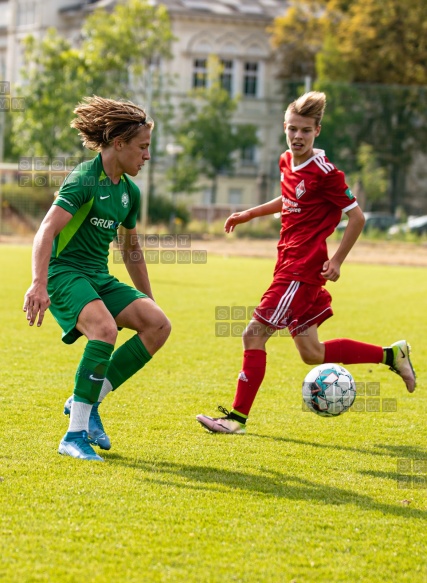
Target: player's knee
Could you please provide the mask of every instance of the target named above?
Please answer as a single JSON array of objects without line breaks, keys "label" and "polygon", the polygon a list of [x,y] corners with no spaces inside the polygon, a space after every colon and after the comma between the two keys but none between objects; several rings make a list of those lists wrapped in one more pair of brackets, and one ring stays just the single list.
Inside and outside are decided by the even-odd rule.
[{"label": "player's knee", "polygon": [[101,323],[97,328],[96,335],[98,339],[110,344],[115,345],[117,339],[118,333],[117,325],[114,320],[109,321],[105,321]]},{"label": "player's knee", "polygon": [[162,339],[163,339],[163,344],[167,340],[171,332],[172,328],[172,326],[170,321],[164,314],[162,320],[159,324],[159,333]]},{"label": "player's knee", "polygon": [[164,344],[168,338],[171,332],[171,322],[162,311],[162,313],[154,315],[156,316],[151,320],[149,324],[145,329],[147,333],[158,348]]}]

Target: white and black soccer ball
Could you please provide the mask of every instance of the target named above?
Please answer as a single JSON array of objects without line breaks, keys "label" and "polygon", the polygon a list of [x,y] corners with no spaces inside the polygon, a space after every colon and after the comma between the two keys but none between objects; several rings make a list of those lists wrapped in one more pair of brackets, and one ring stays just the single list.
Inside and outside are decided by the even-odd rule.
[{"label": "white and black soccer ball", "polygon": [[303,401],[309,410],[321,416],[337,416],[342,414],[348,410],[353,404],[356,397],[356,387],[355,382],[350,372],[342,366],[332,363],[324,363],[312,369],[306,376],[303,383],[302,390]]}]

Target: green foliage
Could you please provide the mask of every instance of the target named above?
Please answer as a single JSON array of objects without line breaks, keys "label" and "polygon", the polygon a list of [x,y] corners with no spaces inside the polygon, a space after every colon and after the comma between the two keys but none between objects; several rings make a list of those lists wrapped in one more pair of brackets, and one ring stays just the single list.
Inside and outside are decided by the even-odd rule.
[{"label": "green foliage", "polygon": [[12,136],[15,154],[29,156],[48,156],[50,159],[59,154],[76,155],[82,151],[78,134],[69,127],[73,108],[83,95],[90,94],[90,74],[83,56],[79,50],[72,48],[70,42],[62,37],[53,29],[49,29],[40,41],[29,35],[24,41],[24,68],[22,73],[25,83],[17,89],[18,96],[25,99],[25,111],[14,113]]},{"label": "green foliage", "polygon": [[[378,399],[395,399],[396,412],[350,412],[336,419],[323,419],[301,409],[301,381],[311,367],[302,363],[289,337],[273,337],[268,344],[268,371],[251,413],[247,436],[209,435],[194,420],[198,412],[215,416],[217,403],[231,404],[242,357],[241,335],[220,337],[215,334],[216,306],[254,306],[270,282],[274,260],[208,255],[207,264],[153,264],[148,267],[156,300],[169,316],[174,330],[168,342],[142,371],[107,398],[99,410],[113,445],[99,464],[61,457],[55,452],[68,424],[61,407],[72,390],[74,373],[85,345],[82,339],[72,346],[61,344],[60,331],[49,312],[41,328],[28,328],[22,309],[23,295],[31,278],[29,247],[0,247],[0,271],[3,275],[0,295],[2,374],[0,378],[0,480],[2,545],[0,579],[8,583],[73,583],[87,581],[94,583],[218,583],[226,580],[241,583],[280,583],[293,581],[327,583],[424,583],[427,579],[427,560],[424,547],[426,518],[425,485],[415,479],[425,478],[425,454],[427,405],[421,391],[427,382],[427,330],[419,321],[426,311],[426,269],[344,264],[341,280],[333,285],[334,316],[320,327],[321,340],[345,335],[380,346],[409,335],[421,396],[407,394],[399,377],[382,365],[349,365],[357,381],[381,390]],[[405,305],[405,319],[390,317],[390,306]],[[112,264],[112,272],[124,281],[130,281],[122,264]],[[134,334],[124,330],[120,333],[119,344]],[[355,401],[361,404],[369,399],[361,393]],[[412,481],[405,486],[398,480],[407,476]]]},{"label": "green foliage", "polygon": [[359,183],[366,196],[368,202],[371,203],[383,199],[387,189],[387,185],[386,172],[384,168],[379,166],[377,160],[373,147],[367,144],[362,143],[359,148],[358,153],[357,160],[359,168],[357,172],[350,174],[349,179],[352,184]]},{"label": "green foliage", "polygon": [[172,221],[178,220],[181,225],[185,227],[188,223],[190,219],[190,214],[188,209],[185,205],[172,202],[169,198],[159,195],[149,197],[148,215],[150,223],[155,225],[162,224],[168,224]]},{"label": "green foliage", "polygon": [[276,19],[271,31],[273,44],[282,57],[282,76],[286,78],[302,77],[306,75],[317,76],[331,80],[404,85],[427,85],[427,51],[426,36],[427,4],[418,0],[387,0],[303,0],[290,6],[285,15]]},{"label": "green foliage", "polygon": [[302,78],[307,75],[314,77],[315,73],[315,58],[322,46],[326,26],[325,15],[325,0],[306,0],[305,1],[292,3],[284,15],[276,18],[272,27],[268,29],[270,33],[273,46],[277,51],[281,65],[280,76],[287,79],[293,79]]},{"label": "green foliage", "polygon": [[329,103],[318,145],[325,144],[330,159],[344,170],[349,171],[357,165],[358,151],[362,143],[370,144],[376,154],[378,163],[387,173],[389,211],[394,212],[400,203],[408,213],[414,212],[416,207],[407,193],[406,177],[414,156],[427,138],[427,98],[426,94],[427,76],[427,51],[426,36],[427,4],[418,0],[409,0],[403,4],[400,0],[327,0],[317,3],[312,0],[303,0],[289,10],[285,17],[276,19],[272,39],[280,54],[284,54],[287,65],[282,68],[282,76],[286,78],[310,74],[315,81],[315,88],[326,91]]},{"label": "green foliage", "polygon": [[99,8],[85,20],[82,30],[83,41],[82,50],[86,62],[93,72],[94,93],[100,92],[113,98],[126,97],[147,97],[146,77],[148,64],[160,57],[167,58],[171,57],[170,46],[173,39],[167,8],[163,5],[156,6],[148,0],[129,0],[119,2],[111,13]]},{"label": "green foliage", "polygon": [[189,153],[184,153],[184,152],[177,155],[172,166],[167,169],[166,176],[170,184],[170,192],[174,194],[184,193],[186,194],[190,194],[198,190],[197,182],[199,178],[200,172],[197,162]]},{"label": "green foliage", "polygon": [[353,81],[360,82],[408,85],[427,85],[427,69],[425,64],[427,59],[426,26],[427,18],[427,4],[418,0],[387,0],[355,0],[334,30],[342,57],[351,72]]},{"label": "green foliage", "polygon": [[25,41],[23,78],[25,82],[16,93],[25,100],[25,111],[13,115],[13,141],[16,154],[30,156],[75,155],[83,151],[77,133],[69,127],[74,107],[84,96],[96,94],[113,98],[133,98],[148,101],[153,99],[153,87],[157,85],[151,74],[150,62],[169,57],[172,37],[168,15],[163,5],[155,6],[148,0],[131,0],[127,2],[119,2],[111,13],[99,9],[88,17],[82,29],[83,40],[80,47],[75,48],[54,29],[49,30],[41,41],[29,36]]}]

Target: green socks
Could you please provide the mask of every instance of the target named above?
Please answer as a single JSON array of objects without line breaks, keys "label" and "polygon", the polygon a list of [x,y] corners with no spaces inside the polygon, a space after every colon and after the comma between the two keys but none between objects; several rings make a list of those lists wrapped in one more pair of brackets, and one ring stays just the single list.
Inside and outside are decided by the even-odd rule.
[{"label": "green socks", "polygon": [[98,340],[89,340],[86,346],[75,377],[74,401],[90,404],[96,403],[109,365],[111,355],[114,349],[114,345]]},{"label": "green socks", "polygon": [[108,370],[108,380],[111,384],[114,390],[116,389],[144,366],[152,358],[137,334],[122,345],[112,354]]}]

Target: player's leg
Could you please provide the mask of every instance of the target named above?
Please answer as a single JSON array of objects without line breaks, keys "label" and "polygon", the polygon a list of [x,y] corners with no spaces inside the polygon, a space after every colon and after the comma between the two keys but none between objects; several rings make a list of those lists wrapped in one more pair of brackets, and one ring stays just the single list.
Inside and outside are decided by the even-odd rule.
[{"label": "player's leg", "polygon": [[[92,403],[96,401],[102,384],[117,332],[116,324],[104,306],[90,278],[79,272],[69,272],[63,273],[50,274],[48,282],[48,290],[51,301],[51,312],[63,331],[63,341],[70,345],[86,333],[88,341],[75,377],[76,406],[73,410],[70,421],[70,428],[66,435],[66,443],[62,448],[62,441],[59,449],[60,453],[80,458],[102,460],[89,445],[87,436],[90,425],[88,421],[92,408]],[[75,437],[75,445],[67,443]],[[68,414],[72,413],[69,407]]]},{"label": "player's leg", "polygon": [[254,312],[254,316],[243,334],[244,355],[242,368],[239,374],[233,405],[230,412],[221,407],[220,411],[226,414],[223,418],[214,418],[204,415],[198,415],[195,419],[211,432],[230,433],[245,433],[245,425],[256,396],[264,378],[266,367],[266,344],[271,335],[279,329],[283,329],[287,327],[294,300],[299,287],[299,282],[273,282],[264,294],[259,305]]},{"label": "player's leg", "polygon": [[388,365],[391,370],[399,375],[403,380],[408,391],[411,393],[415,390],[416,384],[416,375],[410,359],[410,347],[406,340],[401,340],[387,347],[383,347],[366,343],[356,341],[349,339],[342,338],[324,341],[325,351],[325,358],[324,362],[335,362],[345,364],[372,363]]},{"label": "player's leg", "polygon": [[101,402],[110,390],[115,390],[133,375],[144,367],[146,363],[150,361],[152,357],[164,344],[168,338],[171,330],[171,324],[161,308],[148,297],[136,298],[118,314],[115,319],[118,327],[134,330],[136,334],[123,344],[112,354],[106,381],[103,386],[100,397]]},{"label": "player's leg", "polygon": [[[384,348],[380,346],[344,338],[329,340],[323,343],[318,340],[317,328],[332,312],[330,308],[331,298],[329,294],[325,289],[321,288],[311,303],[307,302],[308,309],[292,322],[289,327],[302,360],[307,364],[317,365],[327,362],[346,364],[372,363],[385,364],[402,377],[409,392],[413,392],[416,384],[415,373],[410,360],[410,348],[407,342],[403,340]],[[310,286],[306,288],[307,296],[316,290],[310,290]]]},{"label": "player's leg", "polygon": [[248,325],[243,334],[243,343],[244,349],[242,369],[239,373],[235,395],[231,412],[220,406],[219,409],[225,417],[215,418],[204,415],[197,415],[196,419],[209,431],[219,433],[232,433],[243,434],[246,430],[245,424],[251,408],[264,377],[266,368],[266,353],[265,349],[266,343],[274,331],[268,325],[253,319]]},{"label": "player's leg", "polygon": [[[137,372],[145,366],[166,341],[170,333],[171,326],[169,321],[161,309],[149,298],[129,286],[117,282],[116,289],[117,294],[111,294],[107,299],[109,310],[117,310],[117,302],[113,300],[114,295],[118,296],[121,304],[126,303],[126,298],[131,301],[115,316],[114,325],[115,332],[117,335],[117,327],[135,330],[137,333],[113,352],[109,361],[108,369],[96,402],[93,406],[89,421],[89,436],[92,442],[104,449],[110,449],[110,441],[104,430],[99,411],[99,405],[110,392],[116,389]],[[71,397],[65,404],[64,410],[67,414]],[[112,318],[109,311],[108,316]]]},{"label": "player's leg", "polygon": [[79,315],[75,328],[88,339],[83,355],[76,373],[74,393],[70,407],[70,421],[68,430],[60,445],[59,452],[74,457],[86,459],[103,460],[94,451],[90,445],[92,443],[99,445],[104,449],[111,449],[110,441],[104,430],[98,414],[96,405],[109,364],[109,360],[117,337],[117,328],[116,323],[104,304],[100,299],[95,299],[84,306]]}]

